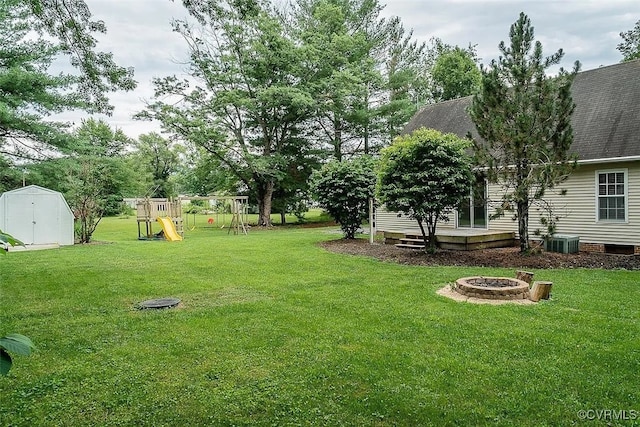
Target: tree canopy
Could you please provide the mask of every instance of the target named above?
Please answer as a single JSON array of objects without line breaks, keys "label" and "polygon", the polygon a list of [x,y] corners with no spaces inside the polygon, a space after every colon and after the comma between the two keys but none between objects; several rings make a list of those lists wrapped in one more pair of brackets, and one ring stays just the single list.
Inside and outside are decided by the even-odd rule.
[{"label": "tree canopy", "polygon": [[49,147],[67,148],[68,140],[66,136],[64,124],[44,121],[47,115],[67,109],[82,108],[84,104],[78,94],[71,91],[76,80],[72,75],[61,74],[56,76],[49,74],[48,69],[51,64],[61,52],[58,46],[33,30],[36,25],[28,7],[18,0],[8,0],[0,3],[0,153],[14,157],[31,158],[42,157]]},{"label": "tree canopy", "polygon": [[88,7],[84,0],[26,0],[25,3],[37,20],[32,28],[44,31],[56,40],[58,48],[64,54],[69,57],[72,65],[80,71],[77,80],[78,87],[77,93],[81,98],[87,110],[93,112],[111,113],[113,106],[109,104],[107,93],[119,90],[131,91],[137,86],[133,77],[133,68],[120,66],[114,62],[112,53],[98,51],[94,33],[107,33],[106,24],[102,21],[94,20]]},{"label": "tree canopy", "polygon": [[480,88],[481,72],[476,62],[474,53],[457,46],[440,54],[436,60],[431,73],[433,81],[433,95],[436,100],[443,101],[462,97],[474,94]]},{"label": "tree canopy", "polygon": [[[67,153],[73,150],[72,137],[69,132],[69,124],[48,119],[49,115],[69,110],[79,110],[109,113],[112,109],[108,102],[107,93],[116,90],[130,90],[134,88],[133,71],[115,65],[111,54],[96,51],[96,42],[91,33],[105,31],[104,23],[91,20],[91,14],[83,0],[70,0],[62,2],[58,0],[7,0],[0,3],[0,155],[30,159],[42,159],[56,151]],[[78,72],[53,74],[50,70],[52,63],[66,57]]]},{"label": "tree canopy", "polygon": [[629,61],[640,58],[640,20],[638,20],[635,25],[633,29],[620,33],[620,37],[624,40],[617,45],[617,50],[620,51],[623,56],[622,62]]},{"label": "tree canopy", "polygon": [[312,175],[311,188],[315,199],[335,220],[340,226],[346,239],[354,239],[357,231],[361,226],[363,221],[367,219],[369,214],[369,199],[374,198],[376,181],[375,166],[375,161],[369,156],[364,155],[350,160],[340,161],[335,160],[324,165]]},{"label": "tree canopy", "polygon": [[403,213],[417,221],[421,230],[425,247],[434,252],[436,248],[435,234],[438,221],[448,221],[448,214],[461,203],[464,198],[469,197],[472,179],[470,158],[464,151],[471,146],[470,141],[461,139],[453,134],[443,134],[437,130],[421,128],[408,135],[396,138],[392,144],[382,150],[378,174],[377,192],[380,202],[385,204],[388,209]]}]

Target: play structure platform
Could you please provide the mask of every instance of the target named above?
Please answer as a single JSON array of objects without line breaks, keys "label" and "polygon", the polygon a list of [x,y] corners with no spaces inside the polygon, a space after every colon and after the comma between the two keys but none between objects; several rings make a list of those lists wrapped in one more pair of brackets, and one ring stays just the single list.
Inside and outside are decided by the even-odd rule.
[{"label": "play structure platform", "polygon": [[[139,200],[137,204],[137,213],[138,235],[138,240],[147,240],[161,238],[171,241],[177,241],[182,240],[184,235],[181,204],[180,201],[174,201],[166,199],[152,198],[148,198],[143,200]],[[153,225],[154,223],[159,223],[161,230],[154,234]]]}]

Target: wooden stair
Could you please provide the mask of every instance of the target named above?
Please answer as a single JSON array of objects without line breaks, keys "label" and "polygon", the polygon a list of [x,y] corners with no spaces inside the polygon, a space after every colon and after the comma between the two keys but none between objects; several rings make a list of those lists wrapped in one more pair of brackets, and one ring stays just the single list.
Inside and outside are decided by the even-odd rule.
[{"label": "wooden stair", "polygon": [[410,249],[425,249],[423,238],[411,237],[406,237],[399,239],[401,242],[394,245],[399,248]]}]

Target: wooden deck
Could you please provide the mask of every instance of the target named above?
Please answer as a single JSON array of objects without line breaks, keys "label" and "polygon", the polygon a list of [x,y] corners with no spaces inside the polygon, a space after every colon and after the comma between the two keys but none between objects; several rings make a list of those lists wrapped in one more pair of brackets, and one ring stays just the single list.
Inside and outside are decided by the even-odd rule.
[{"label": "wooden deck", "polygon": [[[515,239],[515,232],[500,230],[468,229],[444,229],[436,231],[437,246],[442,249],[461,250],[473,250],[513,246],[517,243]],[[420,231],[412,230],[407,230],[400,232],[384,231],[385,244],[393,244],[401,248],[416,249],[423,249],[424,247]]]}]

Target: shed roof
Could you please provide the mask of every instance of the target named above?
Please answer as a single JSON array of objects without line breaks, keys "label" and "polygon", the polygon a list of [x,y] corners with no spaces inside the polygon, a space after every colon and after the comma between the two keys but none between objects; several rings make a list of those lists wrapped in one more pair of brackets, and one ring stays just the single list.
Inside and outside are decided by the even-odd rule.
[{"label": "shed roof", "polygon": [[22,187],[12,190],[7,191],[2,194],[17,194],[21,193],[32,194],[42,193],[53,194],[61,194],[60,192],[42,187],[37,185],[31,185]]},{"label": "shed roof", "polygon": [[[581,161],[640,156],[640,60],[634,60],[578,73],[572,85],[572,95],[576,106],[572,118],[574,139],[571,150]],[[477,131],[467,111],[473,97],[468,97],[427,105],[414,116],[404,129],[404,133],[409,133],[421,127],[433,128],[448,133],[453,133],[461,137],[466,137],[469,131],[474,138],[479,138]]]}]

